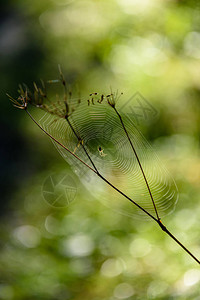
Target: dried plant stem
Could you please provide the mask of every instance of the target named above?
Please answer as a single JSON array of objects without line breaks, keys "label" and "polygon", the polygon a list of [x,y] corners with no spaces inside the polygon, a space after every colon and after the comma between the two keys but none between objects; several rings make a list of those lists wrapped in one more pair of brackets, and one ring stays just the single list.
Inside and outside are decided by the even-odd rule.
[{"label": "dried plant stem", "polygon": [[150,197],[152,201],[153,205],[157,218],[158,222],[160,219],[160,217],[159,217],[157,209],[153,198],[149,185],[145,174],[141,163],[137,153],[130,138],[123,121],[121,116],[117,110],[115,106],[113,106],[114,109],[116,113],[119,118],[124,131],[130,144],[136,158],[138,163],[144,179],[149,193]]},{"label": "dried plant stem", "polygon": [[177,243],[195,260],[200,264],[200,261],[184,246],[164,225],[161,221],[160,217],[159,217],[157,209],[154,201],[153,196],[151,192],[149,184],[145,174],[143,168],[136,151],[131,140],[127,131],[125,125],[121,116],[115,106],[112,106],[114,110],[119,118],[124,131],[130,144],[132,149],[134,153],[138,163],[144,179],[149,193],[150,197],[152,201],[157,218],[156,220],[154,219],[158,224],[164,232],[165,232]]},{"label": "dried plant stem", "polygon": [[[136,157],[142,173],[144,177],[150,196],[154,206],[157,218],[156,218],[150,213],[133,200],[125,194],[99,173],[99,172],[96,167],[88,153],[87,150],[83,144],[82,142],[81,145],[83,148],[93,167],[93,168],[86,163],[81,159],[74,153],[55,138],[38,124],[38,123],[29,112],[25,106],[24,109],[29,116],[36,125],[48,136],[55,142],[63,148],[69,153],[77,159],[84,165],[92,171],[100,178],[111,187],[128,200],[136,206],[152,219],[156,222],[163,231],[169,236],[180,246],[200,265],[200,261],[181,243],[166,227],[161,221],[158,215],[158,214],[155,203],[152,196],[149,185],[140,162],[134,147],[131,141],[129,136],[122,119],[116,108],[114,108],[120,120],[124,130],[133,150]],[[78,142],[80,142],[80,138],[74,129],[71,123],[68,120],[68,123],[71,128],[76,136],[78,140]]]},{"label": "dried plant stem", "polygon": [[78,141],[82,147],[86,155],[94,168],[97,174],[99,173],[95,165],[87,151],[87,150],[84,145],[83,142],[83,141],[76,131],[75,130],[70,121],[69,122],[69,117],[66,118],[66,119],[70,127],[77,138]]},{"label": "dried plant stem", "polygon": [[48,136],[54,141],[68,152],[82,163],[92,171],[97,174],[96,170],[95,170],[82,160],[65,146],[61,143],[45,130],[43,129],[33,117],[27,109],[28,108],[24,109],[29,116],[36,125]]}]

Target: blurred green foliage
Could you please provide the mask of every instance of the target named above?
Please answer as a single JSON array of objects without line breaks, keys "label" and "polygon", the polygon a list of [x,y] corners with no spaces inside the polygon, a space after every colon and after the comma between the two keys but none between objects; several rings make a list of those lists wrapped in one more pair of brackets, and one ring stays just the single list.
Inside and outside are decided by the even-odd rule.
[{"label": "blurred green foliage", "polygon": [[68,83],[78,83],[82,96],[92,92],[109,92],[110,87],[124,92],[122,102],[138,91],[159,111],[159,118],[152,120],[141,127],[145,135],[155,147],[175,179],[179,188],[180,198],[175,211],[163,220],[168,227],[196,256],[200,258],[200,209],[199,205],[200,185],[200,159],[199,155],[200,121],[200,7],[199,1],[129,0],[94,1],[68,0],[33,1],[15,0],[1,4],[0,33],[1,133],[1,204],[0,299],[53,299],[91,299],[95,300],[140,299],[200,299],[200,272],[197,264],[153,223],[120,215],[101,205],[81,184],[76,177],[78,189],[75,201],[63,208],[54,208],[44,201],[41,191],[45,178],[55,172],[72,172],[55,150],[49,141],[22,112],[12,108],[5,95],[6,91],[13,96],[17,95],[16,91],[19,83],[24,82],[29,85],[34,81],[54,79],[58,77],[57,65],[61,64]]}]

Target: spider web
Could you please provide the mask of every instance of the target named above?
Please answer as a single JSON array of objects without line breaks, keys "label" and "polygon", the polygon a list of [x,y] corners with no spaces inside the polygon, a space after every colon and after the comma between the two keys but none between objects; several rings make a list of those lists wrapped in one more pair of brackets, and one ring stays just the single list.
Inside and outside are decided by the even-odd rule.
[{"label": "spider web", "polygon": [[[150,213],[156,217],[155,211],[143,176],[137,160],[118,117],[113,108],[105,102],[88,105],[87,101],[82,101],[69,117],[70,127],[68,122],[61,114],[57,114],[56,111],[63,112],[63,104],[58,102],[48,109],[50,113],[46,113],[40,122],[43,128],[55,138],[77,155],[81,159],[89,165],[93,167],[86,153],[87,152],[101,175],[103,176],[120,190]],[[121,114],[124,124],[136,151],[143,168],[146,177],[160,218],[172,212],[178,199],[178,191],[175,182],[150,145],[142,134],[136,127],[131,119],[126,115]],[[63,148],[54,142],[55,146],[62,156],[72,167],[90,192],[104,204],[121,213],[131,216],[146,216],[143,212],[113,189],[107,185],[95,174],[69,153]],[[82,141],[82,145],[78,140],[74,130]]]}]

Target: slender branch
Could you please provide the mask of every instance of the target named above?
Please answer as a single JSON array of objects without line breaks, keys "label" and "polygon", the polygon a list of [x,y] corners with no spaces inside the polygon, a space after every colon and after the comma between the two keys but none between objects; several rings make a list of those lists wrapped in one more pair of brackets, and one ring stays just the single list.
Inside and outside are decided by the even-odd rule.
[{"label": "slender branch", "polygon": [[149,185],[145,174],[143,168],[136,151],[130,138],[123,121],[121,116],[117,110],[115,106],[112,106],[114,109],[119,118],[125,133],[128,139],[132,149],[135,155],[141,171],[144,179],[150,196],[154,207],[157,218],[158,219],[154,219],[158,224],[163,231],[165,232],[178,244],[196,261],[200,264],[200,262],[185,246],[171,233],[161,221],[160,217],[159,217],[157,209],[154,201],[153,196],[151,192],[150,187]]},{"label": "slender branch", "polygon": [[77,138],[81,145],[86,155],[94,168],[97,174],[98,173],[99,173],[95,165],[88,152],[87,151],[87,150],[83,144],[83,140],[82,139],[77,133],[69,120],[69,119],[67,116],[66,119],[70,127]]},{"label": "slender branch", "polygon": [[130,138],[123,121],[121,116],[117,110],[115,106],[112,106],[114,109],[119,118],[125,133],[127,137],[132,149],[134,153],[138,163],[144,179],[149,193],[151,199],[153,204],[156,215],[158,220],[160,220],[160,217],[159,217],[157,209],[149,186],[148,181],[144,172],[142,165],[140,161],[137,153]]},{"label": "slender branch", "polygon": [[199,260],[184,246],[170,231],[162,224],[160,220],[157,221],[157,222],[163,231],[167,233],[171,238],[189,254],[198,264],[200,264],[200,260]]},{"label": "slender branch", "polygon": [[29,116],[36,125],[48,136],[54,141],[67,151],[82,163],[92,171],[97,174],[97,171],[91,167],[81,159],[65,146],[60,142],[56,139],[50,134],[42,128],[29,112],[27,109],[24,109]]},{"label": "slender branch", "polygon": [[[78,134],[75,130],[71,123],[69,119],[69,113],[68,108],[69,110],[69,105],[67,95],[67,91],[66,82],[64,76],[62,72],[61,67],[59,64],[58,67],[60,75],[60,80],[64,88],[64,96],[65,102],[64,100],[66,107],[66,114],[65,118],[74,134],[76,137],[78,141],[78,143],[80,143],[87,157],[91,163],[97,174],[99,173],[96,167],[89,154],[87,150],[83,144],[83,140]],[[69,95],[71,98],[71,93]]]}]

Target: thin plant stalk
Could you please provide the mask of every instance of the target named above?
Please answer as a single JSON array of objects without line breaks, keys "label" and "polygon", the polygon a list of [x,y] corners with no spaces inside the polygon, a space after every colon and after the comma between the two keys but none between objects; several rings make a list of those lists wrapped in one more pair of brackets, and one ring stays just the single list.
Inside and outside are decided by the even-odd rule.
[{"label": "thin plant stalk", "polygon": [[137,153],[130,138],[123,121],[121,116],[115,106],[115,105],[113,106],[114,110],[119,118],[124,131],[130,144],[135,156],[138,163],[143,176],[145,182],[151,199],[153,204],[154,209],[157,217],[158,221],[160,221],[160,217],[159,217],[157,209],[154,201],[153,196],[150,189],[147,179],[145,174],[141,163]]}]

